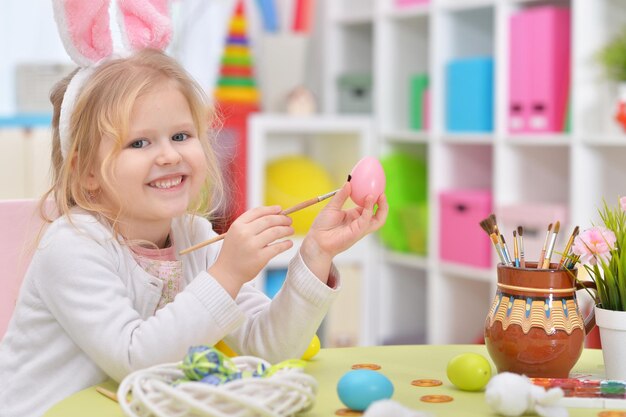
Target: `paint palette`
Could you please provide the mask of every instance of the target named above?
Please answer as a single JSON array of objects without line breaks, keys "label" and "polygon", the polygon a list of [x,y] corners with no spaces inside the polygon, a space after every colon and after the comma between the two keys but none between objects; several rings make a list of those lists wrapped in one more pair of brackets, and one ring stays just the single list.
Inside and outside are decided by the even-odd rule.
[{"label": "paint palette", "polygon": [[549,389],[558,387],[562,389],[564,393],[564,398],[558,403],[565,407],[588,408],[626,408],[626,381],[604,380],[596,380],[580,378],[530,378],[533,384]]}]

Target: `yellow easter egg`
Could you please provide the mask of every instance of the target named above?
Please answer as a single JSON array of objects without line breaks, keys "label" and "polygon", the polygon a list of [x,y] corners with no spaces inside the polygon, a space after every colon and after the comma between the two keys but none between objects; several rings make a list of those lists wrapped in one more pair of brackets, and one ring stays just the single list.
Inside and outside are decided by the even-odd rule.
[{"label": "yellow easter egg", "polygon": [[307,349],[304,353],[302,357],[303,360],[309,360],[315,356],[320,350],[321,346],[320,340],[317,335],[314,335],[313,339],[312,339],[310,344]]},{"label": "yellow easter egg", "polygon": [[234,357],[238,356],[236,352],[229,347],[223,340],[220,340],[214,347],[220,351],[224,354],[229,357]]}]

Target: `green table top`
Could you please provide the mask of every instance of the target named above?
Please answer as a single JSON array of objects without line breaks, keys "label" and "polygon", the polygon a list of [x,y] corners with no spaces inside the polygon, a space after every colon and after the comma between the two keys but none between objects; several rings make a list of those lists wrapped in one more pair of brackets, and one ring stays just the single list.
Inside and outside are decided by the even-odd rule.
[{"label": "green table top", "polygon": [[[387,376],[394,384],[393,400],[413,409],[435,413],[438,417],[447,416],[482,417],[495,415],[484,401],[484,392],[466,392],[456,389],[446,378],[446,367],[449,360],[460,353],[473,352],[482,354],[489,359],[485,345],[416,345],[414,346],[388,346],[324,349],[307,364],[306,372],[314,376],[319,384],[319,392],[314,408],[303,416],[309,417],[334,416],[337,409],[344,407],[336,393],[337,382],[355,363],[375,363],[381,366],[380,372]],[[123,413],[117,404],[98,393],[93,386],[73,395],[58,403],[46,413],[43,417],[82,417],[86,415],[93,417],[123,417]],[[596,375],[604,373],[603,361],[601,350],[585,349],[573,372]],[[420,401],[420,397],[428,394],[443,394],[452,396],[454,400],[448,403],[425,403]],[[413,379],[441,379],[443,386],[429,388],[417,387],[410,385]],[[570,408],[570,417],[596,416],[600,409],[580,409]],[[99,385],[115,392],[118,385],[111,380]]]}]

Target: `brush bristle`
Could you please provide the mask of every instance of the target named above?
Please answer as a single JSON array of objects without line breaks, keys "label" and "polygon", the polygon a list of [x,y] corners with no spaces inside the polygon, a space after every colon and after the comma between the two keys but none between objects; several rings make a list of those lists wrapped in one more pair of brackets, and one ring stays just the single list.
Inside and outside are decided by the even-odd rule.
[{"label": "brush bristle", "polygon": [[488,234],[490,234],[491,233],[487,219],[483,219],[485,220],[480,221],[480,223],[479,223],[482,229]]},{"label": "brush bristle", "polygon": [[523,228],[522,226],[518,226],[517,230],[518,234],[520,237],[523,236]]},{"label": "brush bristle", "polygon": [[492,221],[491,217],[488,217],[484,219],[479,223],[481,227],[486,232],[490,235],[494,232],[494,224]]},{"label": "brush bristle", "polygon": [[554,227],[554,231],[552,231],[556,234],[559,233],[560,229],[560,221],[557,221]]}]

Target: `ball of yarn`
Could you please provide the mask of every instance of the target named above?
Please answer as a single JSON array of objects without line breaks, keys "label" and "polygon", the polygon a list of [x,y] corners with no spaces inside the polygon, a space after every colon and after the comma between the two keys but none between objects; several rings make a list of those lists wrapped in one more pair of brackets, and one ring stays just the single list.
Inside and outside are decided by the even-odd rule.
[{"label": "ball of yarn", "polygon": [[208,346],[195,346],[189,348],[188,352],[182,362],[181,367],[186,377],[190,380],[207,382],[211,383],[219,381],[224,382],[233,378],[239,371],[229,358],[215,348]]},{"label": "ball of yarn", "polygon": [[[198,381],[213,385],[221,385],[228,382],[245,378],[264,377],[268,377],[284,369],[304,368],[304,361],[295,359],[287,360],[271,366],[267,366],[261,361],[254,370],[240,370],[233,360],[217,349],[211,346],[202,345],[190,347],[182,362],[180,363],[180,367],[188,381]],[[185,382],[184,378],[177,382]]]}]

